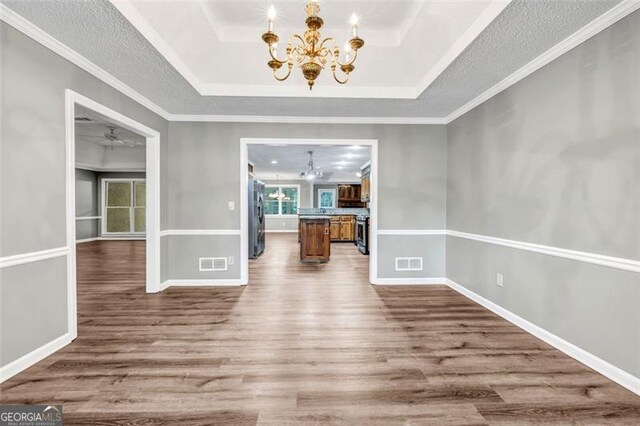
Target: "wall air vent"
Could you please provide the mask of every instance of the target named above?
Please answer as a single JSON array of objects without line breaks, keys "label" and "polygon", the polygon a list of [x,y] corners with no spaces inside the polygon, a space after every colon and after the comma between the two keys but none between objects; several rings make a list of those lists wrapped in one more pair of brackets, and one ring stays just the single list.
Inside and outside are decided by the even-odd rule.
[{"label": "wall air vent", "polygon": [[199,271],[203,272],[218,271],[228,271],[227,258],[225,257],[200,257],[199,260]]},{"label": "wall air vent", "polygon": [[423,271],[423,263],[422,265],[423,258],[419,257],[399,257],[395,259],[395,271]]}]

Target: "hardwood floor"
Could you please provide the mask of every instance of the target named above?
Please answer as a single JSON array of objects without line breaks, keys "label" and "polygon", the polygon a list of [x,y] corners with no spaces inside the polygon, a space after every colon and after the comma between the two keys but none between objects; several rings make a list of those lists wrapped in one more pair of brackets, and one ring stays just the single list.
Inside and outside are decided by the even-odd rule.
[{"label": "hardwood floor", "polygon": [[78,282],[79,336],[72,344],[1,385],[1,403],[63,403],[66,424],[161,424],[174,425],[219,424],[458,424],[640,424],[640,398],[444,286],[375,287],[368,284],[368,257],[361,255],[351,243],[333,243],[331,261],[326,264],[301,264],[295,235],[268,235],[266,254],[250,264],[250,285],[243,288],[171,288],[157,295],[144,294],[144,242],[90,242],[78,246]]}]

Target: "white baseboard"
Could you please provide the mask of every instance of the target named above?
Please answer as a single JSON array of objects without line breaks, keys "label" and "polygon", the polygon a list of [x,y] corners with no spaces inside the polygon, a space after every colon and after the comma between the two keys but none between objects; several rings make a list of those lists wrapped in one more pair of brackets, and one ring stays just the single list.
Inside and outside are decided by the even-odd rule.
[{"label": "white baseboard", "polygon": [[93,238],[89,238],[76,240],[76,244],[80,244],[90,242],[97,241],[101,239],[98,237],[91,237]]},{"label": "white baseboard", "polygon": [[167,280],[161,283],[160,288],[162,290],[172,286],[176,287],[185,286],[209,286],[213,287],[218,286],[239,286],[246,285],[246,283],[243,283],[241,279],[170,279],[172,280]]},{"label": "white baseboard", "polygon": [[426,277],[424,278],[376,278],[371,281],[371,284],[378,285],[446,285],[446,278],[434,277]]},{"label": "white baseboard", "polygon": [[141,236],[143,237],[135,236],[120,236],[116,237],[99,237],[98,240],[103,241],[127,241],[131,240],[138,241],[145,241],[147,237]]},{"label": "white baseboard", "polygon": [[589,367],[622,386],[639,395],[640,395],[640,378],[636,377],[598,357],[582,349],[554,334],[530,322],[506,309],[451,280],[447,279],[446,283],[449,287],[495,313],[515,325]]},{"label": "white baseboard", "polygon": [[98,241],[131,241],[133,240],[138,241],[142,241],[146,240],[146,237],[91,237],[93,238],[88,238],[84,239],[76,240],[76,244],[80,244],[89,242]]},{"label": "white baseboard", "polygon": [[67,333],[23,356],[0,368],[0,383],[5,381],[28,368],[69,344],[73,340],[70,334]]}]

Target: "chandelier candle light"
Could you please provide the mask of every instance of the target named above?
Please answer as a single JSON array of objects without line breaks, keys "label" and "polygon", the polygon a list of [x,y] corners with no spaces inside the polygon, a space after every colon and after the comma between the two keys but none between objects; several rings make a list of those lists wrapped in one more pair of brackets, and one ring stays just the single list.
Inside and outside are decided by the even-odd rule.
[{"label": "chandelier candle light", "polygon": [[[273,72],[275,78],[279,81],[284,81],[290,76],[295,61],[299,65],[311,91],[317,78],[330,59],[330,66],[334,79],[341,84],[347,83],[350,74],[354,69],[358,51],[364,44],[364,40],[358,37],[358,16],[354,13],[351,17],[352,37],[346,44],[344,50],[344,62],[341,61],[341,52],[335,44],[334,38],[329,37],[321,40],[320,29],[324,23],[323,19],[318,16],[320,7],[317,0],[308,0],[305,8],[307,16],[306,21],[307,29],[302,36],[296,34],[292,35],[286,47],[286,56],[284,60],[278,59],[277,49],[279,38],[274,31],[274,23],[276,15],[275,7],[271,5],[268,11],[269,24],[267,32],[262,35],[262,39],[268,46],[268,50],[271,58],[268,63]],[[286,63],[288,71],[282,76],[278,76],[277,72]],[[334,45],[332,50],[325,45],[330,43]],[[343,73],[339,77],[338,69]]]}]

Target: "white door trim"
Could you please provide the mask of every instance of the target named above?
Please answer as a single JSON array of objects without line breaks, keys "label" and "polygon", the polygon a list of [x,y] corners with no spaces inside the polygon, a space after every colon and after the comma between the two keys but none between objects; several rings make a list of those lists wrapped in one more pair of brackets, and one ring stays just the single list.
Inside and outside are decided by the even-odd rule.
[{"label": "white door trim", "polygon": [[[138,122],[72,90],[65,89],[65,121],[66,169],[66,205],[67,247],[74,248],[76,243],[75,226],[76,219],[75,204],[75,106],[80,105],[109,118],[115,123],[124,128],[146,137],[146,195],[147,199],[146,220],[147,233],[146,238],[146,292],[153,293],[160,291],[160,133]],[[77,336],[77,302],[76,279],[76,256],[75,249],[69,250],[67,269],[68,329],[72,340]]]},{"label": "white door trim", "polygon": [[240,281],[242,285],[248,284],[248,198],[248,175],[247,171],[248,153],[248,146],[257,144],[302,145],[362,145],[371,147],[371,186],[370,191],[371,195],[370,210],[370,245],[369,268],[369,280],[371,284],[377,282],[377,260],[378,246],[377,242],[378,206],[378,139],[308,139],[286,138],[240,138],[240,194],[241,234],[241,277]]}]

